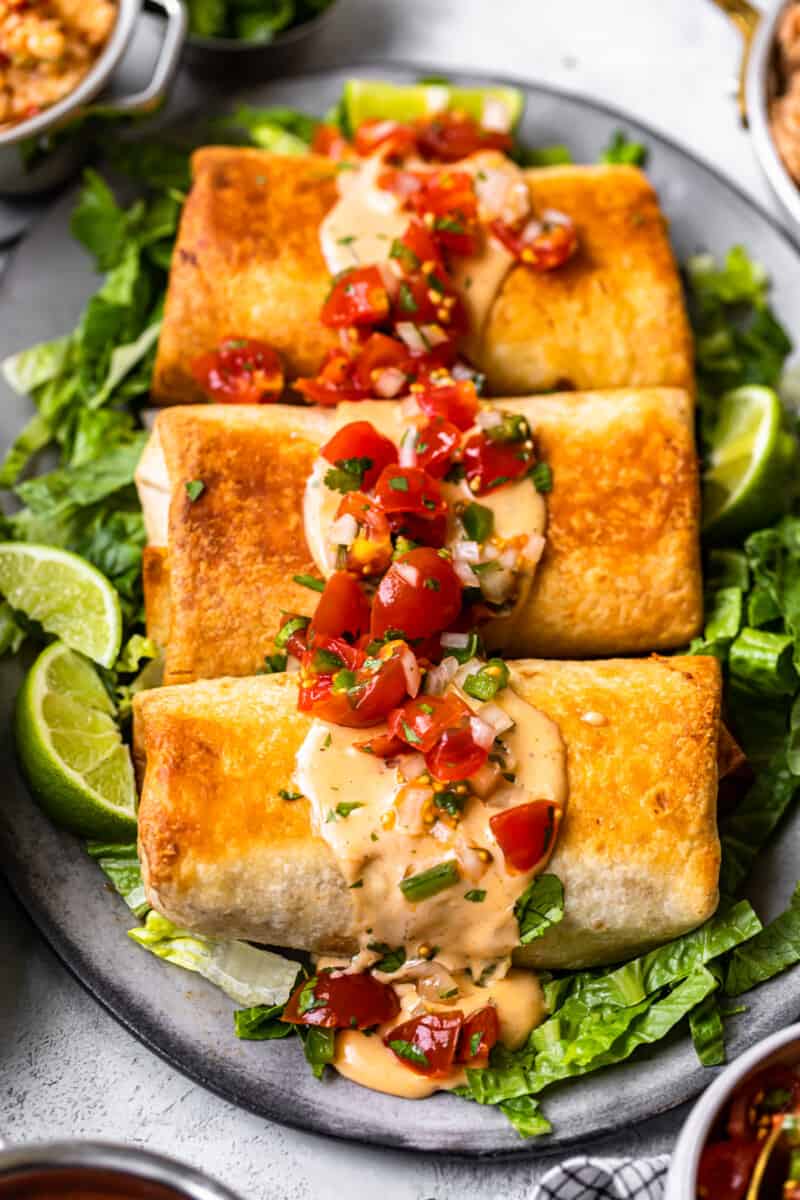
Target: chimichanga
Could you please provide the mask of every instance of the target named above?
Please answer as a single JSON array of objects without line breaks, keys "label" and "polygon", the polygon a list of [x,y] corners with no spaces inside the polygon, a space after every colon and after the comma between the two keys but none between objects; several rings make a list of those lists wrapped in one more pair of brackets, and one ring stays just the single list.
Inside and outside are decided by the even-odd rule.
[{"label": "chimichanga", "polygon": [[[660,385],[693,388],[691,337],[684,309],[679,278],[657,196],[642,172],[627,166],[568,166],[529,170],[525,173],[535,211],[559,210],[569,215],[578,229],[579,251],[568,264],[552,272],[537,272],[515,265],[500,283],[480,337],[469,349],[475,365],[485,372],[491,395],[525,394],[538,391]],[[318,156],[281,157],[249,148],[207,147],[193,155],[193,186],[185,205],[170,274],[169,288],[153,383],[153,397],[158,404],[193,402],[204,398],[190,370],[193,362],[229,336],[261,338],[283,354],[288,380],[315,374],[337,335],[320,323],[319,312],[330,285],[330,272],[320,248],[319,225],[337,201],[337,166]]]},{"label": "chimichanga", "polygon": [[[529,660],[513,664],[511,683],[516,694],[555,721],[566,748],[568,803],[549,869],[564,883],[566,914],[560,926],[518,953],[522,962],[543,967],[579,967],[615,961],[685,932],[707,918],[716,907],[719,858],[716,817],[720,674],[714,658],[679,657],[575,663]],[[296,710],[296,678],[286,675],[219,680],[140,693],[134,703],[136,755],[143,778],[139,815],[139,846],[146,888],[151,905],[181,926],[201,932],[323,952],[353,953],[356,940],[353,896],[326,841],[313,830],[308,799],[296,797],[296,757],[311,722]]]},{"label": "chimichanga", "polygon": [[[671,648],[686,643],[697,631],[703,615],[698,537],[699,495],[690,398],[678,389],[645,389],[595,393],[563,393],[502,402],[503,408],[527,416],[540,457],[552,467],[553,489],[547,496],[547,542],[528,597],[516,616],[488,639],[515,656],[583,657]],[[137,474],[150,543],[145,555],[145,591],[150,635],[167,647],[165,683],[258,671],[285,610],[310,615],[318,596],[292,579],[315,568],[304,538],[302,509],[305,484],[320,447],[335,429],[354,420],[369,420],[390,434],[401,407],[385,402],[365,402],[332,410],[278,406],[208,406],[170,409],[160,413]],[[193,479],[204,482],[202,494],[192,502],[184,485]]]}]

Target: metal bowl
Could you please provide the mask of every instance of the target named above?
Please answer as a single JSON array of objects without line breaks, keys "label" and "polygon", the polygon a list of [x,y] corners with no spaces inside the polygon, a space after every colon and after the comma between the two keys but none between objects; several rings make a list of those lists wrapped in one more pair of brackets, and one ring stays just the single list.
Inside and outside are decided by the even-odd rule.
[{"label": "metal bowl", "polygon": [[[141,91],[95,106],[90,104],[105,87],[128,46],[143,5],[143,0],[118,0],[118,16],[109,38],[93,67],[74,90],[56,104],[0,133],[0,194],[13,195],[34,194],[56,186],[72,173],[86,153],[86,138],[68,137],[70,124],[100,111],[105,115],[144,115],[158,107],[177,68],[187,28],[186,8],[180,0],[151,0],[166,16],[165,34],[150,81]],[[32,166],[27,164],[26,148],[42,138],[56,135],[53,147]]]},{"label": "metal bowl", "polygon": [[135,1179],[141,1186],[142,1196],[147,1195],[148,1185],[158,1185],[190,1200],[237,1200],[236,1196],[220,1184],[193,1168],[173,1159],[131,1146],[104,1142],[78,1141],[70,1142],[38,1143],[26,1146],[11,1146],[0,1150],[0,1193],[5,1194],[4,1187],[13,1187],[12,1195],[25,1195],[25,1180],[30,1184],[34,1177],[41,1179],[45,1172],[56,1171],[70,1172],[93,1171]]},{"label": "metal bowl", "polygon": [[306,62],[309,44],[320,29],[330,20],[339,0],[332,0],[328,7],[316,16],[282,32],[269,42],[259,42],[233,38],[203,36],[191,33],[187,37],[183,60],[186,66],[198,76],[242,83],[261,81],[286,72],[300,70]]},{"label": "metal bowl", "polygon": [[791,219],[800,227],[800,189],[790,175],[777,150],[769,126],[768,103],[773,92],[776,70],[776,30],[786,5],[786,0],[771,0],[760,22],[751,47],[747,71],[746,102],[749,125],[756,154],[769,182]]}]

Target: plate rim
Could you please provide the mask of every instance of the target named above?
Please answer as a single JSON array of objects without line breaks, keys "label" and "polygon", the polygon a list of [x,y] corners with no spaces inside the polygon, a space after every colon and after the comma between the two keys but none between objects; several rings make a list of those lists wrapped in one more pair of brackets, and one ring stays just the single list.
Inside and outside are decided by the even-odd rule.
[{"label": "plate rim", "polygon": [[[150,1022],[136,1024],[130,1008],[118,1001],[116,990],[55,921],[51,920],[34,892],[19,877],[16,863],[6,860],[1,864],[12,895],[68,974],[128,1033],[184,1076],[229,1103],[264,1120],[337,1141],[466,1162],[502,1163],[558,1156],[577,1147],[619,1134],[624,1125],[612,1120],[588,1134],[578,1131],[551,1144],[548,1137],[526,1140],[505,1149],[453,1149],[445,1146],[423,1147],[389,1141],[389,1133],[351,1135],[305,1122],[283,1108],[279,1114],[267,1104],[256,1105],[232,1087],[220,1086],[204,1067],[203,1055],[192,1052],[179,1058],[170,1048],[168,1036],[159,1042],[149,1029]],[[406,73],[413,76],[442,75],[459,82],[475,84],[476,79],[535,92],[586,107],[620,125],[633,125],[648,137],[699,167],[753,211],[784,243],[800,262],[800,240],[782,221],[733,179],[693,150],[638,117],[578,90],[569,90],[513,74],[375,56],[357,56],[351,59],[294,71],[249,83],[226,96],[215,93],[211,98],[217,108],[230,107],[258,88],[288,85],[303,79],[356,73],[360,68]],[[59,190],[17,241],[0,276],[0,287],[27,238],[41,227],[74,183]],[[655,1120],[696,1098],[704,1089],[689,1082],[666,1102],[650,1108],[644,1122]],[[191,123],[201,110],[197,104],[156,129],[156,136],[178,125]],[[27,784],[19,768],[9,728],[3,738],[9,764],[13,763],[27,791]],[[709,1085],[724,1068],[704,1068]],[[102,170],[105,161],[101,156],[95,165]]]}]

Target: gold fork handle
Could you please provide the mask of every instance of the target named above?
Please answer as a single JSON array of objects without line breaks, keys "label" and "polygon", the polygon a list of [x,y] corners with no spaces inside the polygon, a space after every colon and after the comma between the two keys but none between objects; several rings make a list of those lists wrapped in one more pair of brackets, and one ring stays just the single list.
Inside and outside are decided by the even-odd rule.
[{"label": "gold fork handle", "polygon": [[747,70],[752,41],[761,16],[759,10],[746,0],[712,0],[720,10],[726,14],[741,34],[743,43],[742,54],[737,92],[737,103],[742,124],[747,126],[746,93],[745,95]]}]

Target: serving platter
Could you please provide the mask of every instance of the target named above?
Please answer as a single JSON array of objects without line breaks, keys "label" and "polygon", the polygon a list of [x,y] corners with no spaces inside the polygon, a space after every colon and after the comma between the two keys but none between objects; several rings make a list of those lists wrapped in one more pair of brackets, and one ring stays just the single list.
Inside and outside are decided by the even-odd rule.
[{"label": "serving platter", "polygon": [[[25,664],[15,661],[0,666],[0,761],[4,780],[0,810],[0,861],[17,895],[60,958],[98,1001],[148,1046],[199,1083],[266,1118],[308,1130],[387,1146],[470,1156],[531,1155],[561,1150],[654,1116],[694,1096],[716,1075],[700,1066],[688,1037],[677,1037],[619,1066],[546,1092],[544,1107],[555,1128],[551,1136],[524,1143],[498,1112],[443,1095],[424,1102],[407,1101],[367,1091],[340,1078],[315,1081],[293,1039],[266,1043],[239,1041],[233,1035],[232,1002],[203,980],[146,954],[124,935],[135,921],[73,836],[57,831],[35,806],[15,766],[10,727],[15,696]],[[577,162],[594,162],[614,130],[620,128],[649,146],[648,172],[660,194],[679,259],[702,248],[719,256],[739,242],[771,273],[775,308],[790,331],[800,327],[800,257],[788,234],[733,185],[663,137],[619,113],[582,98],[513,80],[491,79],[521,87],[528,99],[520,137],[529,145],[568,144]],[[46,213],[20,247],[0,283],[0,356],[70,330],[97,281],[86,254],[69,234],[69,216],[77,195],[73,188]],[[229,103],[290,106],[321,114],[337,99],[346,78],[356,73],[406,82],[437,69],[361,63],[353,66],[284,79],[248,91]],[[800,966],[747,996],[748,1011],[728,1023],[728,1051],[731,1058],[765,1035],[791,1022],[800,1012]],[[784,909],[800,871],[800,814],[795,813],[760,860],[748,894],[764,920]],[[29,415],[29,404],[0,382],[0,446],[6,447]],[[487,83],[487,78],[457,77],[464,84]]]}]

